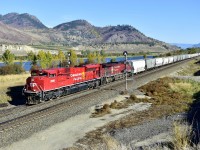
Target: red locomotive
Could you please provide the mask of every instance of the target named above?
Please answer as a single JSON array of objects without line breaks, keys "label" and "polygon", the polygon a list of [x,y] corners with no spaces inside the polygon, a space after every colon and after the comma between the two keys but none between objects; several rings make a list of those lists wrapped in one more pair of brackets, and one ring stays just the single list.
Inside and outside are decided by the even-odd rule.
[{"label": "red locomotive", "polygon": [[[59,68],[35,70],[31,71],[31,77],[27,77],[26,84],[23,89],[23,94],[25,95],[27,104],[37,104],[41,102],[59,97],[77,92],[83,90],[85,90],[91,88],[95,88],[101,85],[109,83],[119,79],[124,78],[125,74],[125,69],[126,67],[124,63],[107,63],[103,64],[90,64],[79,67]],[[127,63],[127,69],[128,75],[131,75],[131,68]]]}]

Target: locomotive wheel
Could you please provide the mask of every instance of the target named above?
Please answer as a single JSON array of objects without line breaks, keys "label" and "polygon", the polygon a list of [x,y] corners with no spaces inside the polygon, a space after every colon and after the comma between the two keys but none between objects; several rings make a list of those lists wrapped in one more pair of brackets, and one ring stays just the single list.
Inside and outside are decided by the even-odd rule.
[{"label": "locomotive wheel", "polygon": [[98,82],[97,80],[94,85],[94,88],[97,88],[100,84],[99,80]]},{"label": "locomotive wheel", "polygon": [[25,103],[28,105],[35,104],[39,104],[40,102],[41,101],[34,96],[29,96],[27,97],[28,101]]}]

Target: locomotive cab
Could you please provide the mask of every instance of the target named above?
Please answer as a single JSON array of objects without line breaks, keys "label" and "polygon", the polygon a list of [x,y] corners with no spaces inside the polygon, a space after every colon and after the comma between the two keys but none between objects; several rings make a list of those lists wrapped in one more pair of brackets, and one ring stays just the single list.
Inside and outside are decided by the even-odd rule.
[{"label": "locomotive cab", "polygon": [[31,77],[28,77],[26,81],[26,83],[24,87],[22,92],[23,94],[26,98],[28,104],[35,104],[41,102],[44,96],[44,91],[46,91],[55,88],[57,84],[56,83],[56,75],[57,77],[56,71],[42,70],[34,70],[32,71],[31,72]]}]

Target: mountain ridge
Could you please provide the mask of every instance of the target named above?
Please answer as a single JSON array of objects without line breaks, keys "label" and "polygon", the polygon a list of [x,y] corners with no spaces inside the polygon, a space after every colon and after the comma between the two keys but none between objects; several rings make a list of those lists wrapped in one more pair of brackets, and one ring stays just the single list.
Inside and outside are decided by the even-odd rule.
[{"label": "mountain ridge", "polygon": [[5,15],[1,15],[0,20],[2,22],[7,25],[9,25],[15,28],[22,29],[47,29],[47,27],[36,17],[27,13],[17,14],[19,13],[9,13]]},{"label": "mountain ridge", "polygon": [[[115,44],[147,44],[150,46],[159,45],[167,50],[170,49],[178,49],[164,42],[148,37],[137,29],[132,26],[128,25],[121,25],[101,27],[97,27],[85,20],[81,20],[81,19],[68,22],[62,23],[52,28],[47,27],[36,17],[27,13],[20,14],[16,13],[9,13],[5,15],[0,15],[0,20],[5,26],[1,24],[0,33],[0,43],[7,42],[25,44],[57,44],[66,45],[70,47],[74,47],[83,45],[83,46],[87,45],[92,46],[90,45]],[[6,27],[10,27],[11,31],[5,30],[9,33],[7,38],[3,38],[5,37],[4,28],[8,28]],[[24,36],[19,36],[18,39],[13,38],[17,33]]]}]

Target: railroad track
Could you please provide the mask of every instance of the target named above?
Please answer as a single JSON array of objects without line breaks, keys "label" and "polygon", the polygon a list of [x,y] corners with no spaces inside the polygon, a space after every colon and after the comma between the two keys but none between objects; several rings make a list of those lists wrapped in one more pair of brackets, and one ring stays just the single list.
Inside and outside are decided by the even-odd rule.
[{"label": "railroad track", "polygon": [[[119,91],[124,89],[125,88],[120,85],[125,82],[121,80],[102,87],[101,86],[101,90],[97,89],[91,90],[79,98],[76,96],[74,95],[79,95],[85,92],[85,91],[66,96],[61,98],[61,100],[64,99],[71,97],[75,97],[66,101],[50,106],[46,108],[29,113],[22,116],[17,117],[0,123],[0,133],[5,133],[5,132],[13,130],[22,125],[37,121],[39,119],[44,118],[62,111],[65,110],[69,109],[73,107],[81,106],[82,103],[86,103],[92,99],[93,99],[94,95],[97,97],[100,97],[101,95],[106,93],[105,90],[113,90],[113,89],[119,92]],[[143,77],[153,73],[158,72],[165,69],[170,68],[174,66],[182,64],[182,63],[190,61],[191,60],[186,60],[179,62],[175,63],[165,66],[148,71],[140,74],[134,75],[134,80],[136,80]],[[38,107],[44,105],[43,103],[39,105],[29,106],[24,106],[23,109],[30,109],[31,106],[33,108]],[[132,81],[128,81],[129,85],[133,84],[133,82]],[[50,102],[49,102],[47,103],[52,103]],[[9,112],[7,115],[9,114],[10,116]]]},{"label": "railroad track", "polygon": [[[70,109],[72,107],[81,106],[81,103],[88,101],[90,101],[93,96],[94,95],[88,95],[86,96],[80,100],[79,99],[79,98],[62,103],[52,106],[48,108],[43,109],[39,111],[28,114],[24,116],[13,119],[2,123],[0,123],[0,133],[15,129],[15,128],[25,124],[33,122],[41,118],[43,118],[51,115],[54,114],[63,110]],[[95,96],[101,96],[106,91],[102,90],[95,93]]]}]

